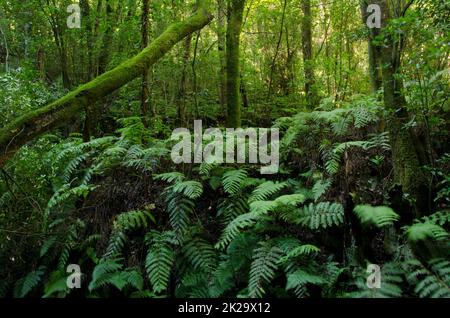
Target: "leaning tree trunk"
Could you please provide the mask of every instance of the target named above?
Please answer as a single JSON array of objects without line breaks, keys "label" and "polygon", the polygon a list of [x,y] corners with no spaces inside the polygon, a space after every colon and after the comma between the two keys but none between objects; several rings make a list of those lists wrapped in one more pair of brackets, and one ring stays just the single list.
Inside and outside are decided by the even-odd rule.
[{"label": "leaning tree trunk", "polygon": [[241,109],[240,86],[240,36],[243,19],[243,13],[245,5],[245,0],[229,0],[228,5],[228,21],[226,39],[226,60],[227,66],[226,70],[227,82],[227,124],[229,128],[236,128],[241,126]]},{"label": "leaning tree trunk", "polygon": [[143,71],[155,63],[162,57],[177,43],[190,34],[202,28],[210,22],[213,17],[208,11],[209,0],[202,0],[198,11],[191,17],[181,22],[174,23],[145,49],[137,55],[88,83],[81,86],[60,99],[46,106],[23,115],[0,130],[0,168],[4,166],[8,159],[23,145],[37,136],[64,123],[69,119],[76,116],[89,105],[120,88],[135,78],[142,76]]}]

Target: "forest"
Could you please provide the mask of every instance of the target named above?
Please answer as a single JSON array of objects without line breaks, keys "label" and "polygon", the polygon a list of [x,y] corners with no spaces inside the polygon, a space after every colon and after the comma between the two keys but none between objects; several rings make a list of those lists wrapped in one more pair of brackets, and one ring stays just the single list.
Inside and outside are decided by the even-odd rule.
[{"label": "forest", "polygon": [[0,0],[0,298],[295,298],[450,298],[450,0]]}]

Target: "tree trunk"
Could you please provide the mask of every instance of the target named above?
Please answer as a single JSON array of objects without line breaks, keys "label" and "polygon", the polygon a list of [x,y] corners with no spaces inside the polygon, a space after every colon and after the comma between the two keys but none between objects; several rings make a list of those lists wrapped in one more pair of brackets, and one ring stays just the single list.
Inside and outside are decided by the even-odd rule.
[{"label": "tree trunk", "polygon": [[115,91],[137,77],[142,76],[143,71],[155,63],[162,57],[177,43],[190,34],[202,28],[212,20],[212,15],[207,11],[209,0],[204,0],[195,14],[184,21],[172,24],[167,30],[140,53],[111,70],[101,75],[92,81],[79,87],[60,99],[46,106],[23,115],[13,122],[0,129],[0,168],[4,166],[8,159],[23,145],[37,136],[64,123],[69,119],[75,117],[89,105],[93,105],[95,101]]},{"label": "tree trunk", "polygon": [[[377,45],[373,43],[374,38],[379,35],[379,29],[375,28],[367,28],[368,32],[368,53],[369,73],[371,84],[372,92],[375,93],[381,89],[382,85],[381,63],[380,59],[381,51],[380,53],[381,48]],[[360,4],[363,23],[365,26],[370,15],[367,11],[368,5],[368,0],[361,0]],[[372,0],[370,3],[376,4],[376,0]]]},{"label": "tree trunk", "polygon": [[[141,114],[144,126],[148,128],[148,118],[149,98],[150,98],[148,81],[149,75],[149,69],[145,69],[142,74],[141,95]],[[142,40],[141,38],[142,49],[144,49],[148,46],[149,28],[149,0],[143,0],[143,4],[141,20],[141,34]]]},{"label": "tree trunk", "polygon": [[227,82],[227,124],[229,128],[237,128],[241,126],[241,109],[240,86],[240,36],[243,19],[243,13],[245,5],[245,0],[229,0],[228,5],[228,21],[226,38],[226,42]]},{"label": "tree trunk", "polygon": [[302,25],[302,47],[304,66],[305,83],[304,87],[307,103],[308,109],[314,109],[318,104],[318,99],[317,92],[315,86],[315,78],[313,62],[312,35],[312,25],[311,4],[311,0],[302,0],[301,7],[303,12]]},{"label": "tree trunk", "polygon": [[111,44],[113,39],[112,33],[113,27],[113,13],[112,0],[106,0],[106,23],[107,27],[105,31],[103,36],[101,52],[100,52],[98,64],[98,70],[97,75],[102,74],[106,71],[109,57],[109,53]]},{"label": "tree trunk", "polygon": [[221,107],[225,112],[226,104],[226,56],[225,52],[226,44],[226,25],[225,21],[226,13],[226,0],[217,0],[218,9],[217,24],[218,51],[219,57],[220,67],[218,77],[219,75],[219,98]]},{"label": "tree trunk", "polygon": [[192,38],[192,34],[191,34],[185,38],[184,49],[183,66],[181,75],[180,88],[178,94],[178,101],[179,99],[177,111],[178,119],[178,125],[184,128],[187,122],[186,107],[186,79],[187,67],[189,62]]},{"label": "tree trunk", "polygon": [[[401,56],[403,48],[403,39],[397,35],[389,34],[385,34],[386,39],[381,51],[382,74],[384,93],[384,103],[386,108],[392,113],[388,123],[388,129],[391,141],[393,166],[394,170],[394,182],[402,187],[402,192],[410,196],[415,210],[415,217],[426,214],[429,208],[429,191],[428,193],[429,181],[422,167],[428,163],[423,161],[428,157],[422,154],[424,147],[421,140],[417,137],[411,128],[406,126],[410,119],[407,109],[407,103],[403,93],[403,83],[400,76]],[[382,27],[384,30],[392,17],[391,12],[402,12],[401,8],[391,8],[387,0],[380,0],[382,15]]]}]

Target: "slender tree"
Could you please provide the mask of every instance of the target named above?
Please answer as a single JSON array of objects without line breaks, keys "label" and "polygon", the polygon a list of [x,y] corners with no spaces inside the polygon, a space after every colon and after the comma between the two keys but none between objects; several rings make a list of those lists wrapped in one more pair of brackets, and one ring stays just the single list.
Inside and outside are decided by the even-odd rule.
[{"label": "slender tree", "polygon": [[317,91],[315,87],[315,77],[313,61],[312,33],[312,24],[311,1],[309,0],[301,0],[301,7],[303,14],[301,26],[302,42],[302,49],[304,66],[304,70],[305,82],[304,87],[307,103],[308,108],[312,109],[316,107],[318,103]]},{"label": "slender tree", "polygon": [[240,84],[240,36],[243,19],[243,13],[245,6],[245,0],[228,0],[228,19],[226,39],[226,58],[227,66],[226,70],[227,80],[227,125],[231,128],[236,128],[241,126],[241,107]]},{"label": "slender tree", "polygon": [[[141,115],[143,119],[144,126],[148,127],[148,112],[150,101],[149,86],[148,82],[150,71],[150,69],[145,69],[142,74],[141,93]],[[144,50],[148,45],[149,31],[149,10],[150,0],[143,0],[142,12],[141,19],[141,46]]]}]

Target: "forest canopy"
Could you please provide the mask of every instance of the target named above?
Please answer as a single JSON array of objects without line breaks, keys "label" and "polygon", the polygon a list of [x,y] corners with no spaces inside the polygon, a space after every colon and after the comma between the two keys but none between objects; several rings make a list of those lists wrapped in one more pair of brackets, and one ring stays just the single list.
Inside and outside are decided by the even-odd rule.
[{"label": "forest canopy", "polygon": [[0,297],[89,298],[93,297],[156,298],[340,298],[393,297],[450,298],[450,2],[446,0],[111,0],[0,0]]}]

